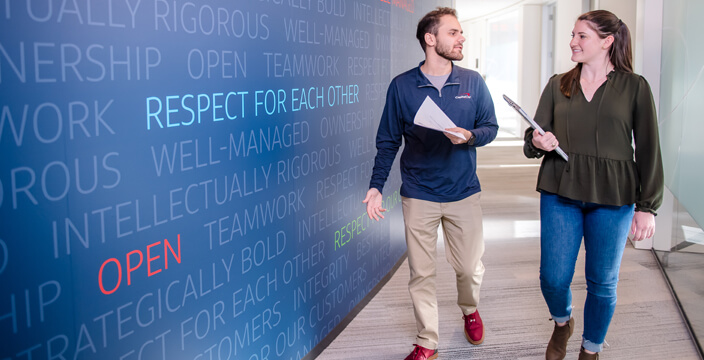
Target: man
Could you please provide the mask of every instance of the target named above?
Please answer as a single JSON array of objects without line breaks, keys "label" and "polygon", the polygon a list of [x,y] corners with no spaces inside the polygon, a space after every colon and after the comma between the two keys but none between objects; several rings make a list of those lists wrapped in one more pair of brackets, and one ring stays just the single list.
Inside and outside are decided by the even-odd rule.
[{"label": "man", "polygon": [[[438,225],[442,222],[446,244],[446,257],[457,273],[458,304],[463,313],[465,336],[470,343],[477,345],[483,342],[485,330],[477,309],[480,286],[484,271],[481,259],[484,250],[479,180],[476,175],[476,147],[485,145],[495,139],[498,129],[493,103],[484,81],[478,73],[453,65],[452,60],[462,60],[462,45],[465,39],[454,8],[438,8],[424,16],[419,22],[416,35],[425,53],[425,60],[419,66],[394,78],[388,89],[386,103],[377,134],[377,153],[369,190],[364,201],[370,218],[378,221],[386,210],[382,208],[382,190],[403,138],[405,145],[401,158],[402,185],[401,190],[410,275],[409,290],[413,303],[418,331],[414,349],[405,360],[430,360],[438,357],[438,315],[435,282],[435,268]],[[414,125],[414,117],[426,97],[430,97],[457,126],[446,130],[462,134],[464,138]]]}]

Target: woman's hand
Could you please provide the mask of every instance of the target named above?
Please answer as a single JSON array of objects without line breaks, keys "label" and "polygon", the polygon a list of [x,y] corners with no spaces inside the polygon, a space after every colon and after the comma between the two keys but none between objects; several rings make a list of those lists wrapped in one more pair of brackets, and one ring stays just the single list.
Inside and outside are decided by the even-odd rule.
[{"label": "woman's hand", "polygon": [[534,130],[533,133],[532,143],[535,147],[548,152],[555,150],[558,147],[559,143],[556,138],[554,134],[550,132],[546,132],[543,136],[537,131]]},{"label": "woman's hand", "polygon": [[630,231],[632,236],[632,241],[638,241],[642,240],[646,238],[651,238],[654,234],[655,226],[654,215],[648,212],[636,211],[634,214]]}]

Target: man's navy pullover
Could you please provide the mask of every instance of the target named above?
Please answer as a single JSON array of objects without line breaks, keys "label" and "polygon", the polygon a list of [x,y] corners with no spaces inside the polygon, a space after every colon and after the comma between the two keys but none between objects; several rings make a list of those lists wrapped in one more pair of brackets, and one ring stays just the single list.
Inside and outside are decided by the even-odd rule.
[{"label": "man's navy pullover", "polygon": [[[481,191],[479,181],[476,175],[476,147],[485,145],[494,140],[497,134],[498,128],[492,99],[484,81],[477,72],[454,65],[450,75],[440,92],[436,89],[420,70],[420,66],[399,75],[393,79],[387,92],[386,102],[378,130],[376,142],[377,152],[370,187],[382,191],[403,138],[405,142],[400,164],[402,177],[401,196],[436,202],[449,202],[458,201]],[[457,126],[472,132],[476,138],[473,145],[463,144],[455,145],[441,132],[414,125],[413,120],[420,106],[428,95]]]}]

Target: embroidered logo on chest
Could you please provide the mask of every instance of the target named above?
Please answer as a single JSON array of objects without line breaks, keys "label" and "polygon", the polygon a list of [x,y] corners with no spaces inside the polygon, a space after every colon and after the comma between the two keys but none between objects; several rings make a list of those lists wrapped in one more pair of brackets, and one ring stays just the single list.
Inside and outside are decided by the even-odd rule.
[{"label": "embroidered logo on chest", "polygon": [[471,95],[468,93],[463,93],[465,94],[455,96],[455,99],[471,99]]}]

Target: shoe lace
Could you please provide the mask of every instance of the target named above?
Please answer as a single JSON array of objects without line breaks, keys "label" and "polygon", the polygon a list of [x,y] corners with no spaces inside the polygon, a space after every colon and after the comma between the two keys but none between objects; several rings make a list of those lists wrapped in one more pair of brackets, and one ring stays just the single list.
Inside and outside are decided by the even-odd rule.
[{"label": "shoe lace", "polygon": [[471,322],[469,323],[476,322],[476,318],[472,315],[474,314],[469,314],[471,315],[464,315],[463,318],[466,321]]},{"label": "shoe lace", "polygon": [[420,345],[414,344],[415,347],[411,354],[411,358],[415,360],[427,360],[427,355],[422,351],[424,350]]},{"label": "shoe lace", "polygon": [[418,355],[422,353],[421,351],[421,347],[419,345],[415,344],[414,345],[415,347],[413,351],[412,352],[412,358],[415,359],[419,356]]}]

